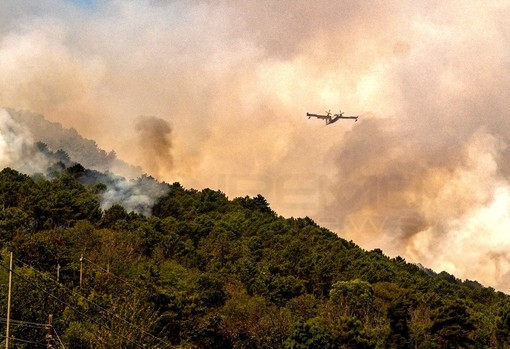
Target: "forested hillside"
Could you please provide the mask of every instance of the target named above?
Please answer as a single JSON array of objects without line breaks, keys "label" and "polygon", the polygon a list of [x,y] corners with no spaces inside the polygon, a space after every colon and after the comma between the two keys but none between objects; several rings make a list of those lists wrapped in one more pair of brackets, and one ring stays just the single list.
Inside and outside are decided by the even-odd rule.
[{"label": "forested hillside", "polygon": [[486,348],[510,348],[510,298],[473,281],[461,281],[446,273],[437,274],[397,257],[390,259],[379,250],[365,251],[306,218],[286,218],[279,216],[262,196],[229,199],[220,191],[184,189],[179,183],[165,184],[167,193],[154,204],[151,216],[130,212],[118,204],[101,210],[99,195],[109,188],[99,175],[85,181],[86,168],[75,166],[55,172],[48,178],[38,175],[31,177],[6,167],[0,173],[0,222],[1,266],[0,270],[1,316],[5,321],[10,251],[14,254],[11,332],[13,347],[22,348],[46,347],[48,315],[53,314],[53,332],[49,339],[56,347],[77,348]]}]

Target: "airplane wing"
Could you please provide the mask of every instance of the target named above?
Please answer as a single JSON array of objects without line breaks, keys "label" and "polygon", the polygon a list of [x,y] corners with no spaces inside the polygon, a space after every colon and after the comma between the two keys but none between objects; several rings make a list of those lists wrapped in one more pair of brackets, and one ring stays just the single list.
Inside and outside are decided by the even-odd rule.
[{"label": "airplane wing", "polygon": [[321,119],[325,119],[329,117],[325,115],[323,115],[315,114],[311,113],[307,113],[308,118],[313,117],[314,117]]}]

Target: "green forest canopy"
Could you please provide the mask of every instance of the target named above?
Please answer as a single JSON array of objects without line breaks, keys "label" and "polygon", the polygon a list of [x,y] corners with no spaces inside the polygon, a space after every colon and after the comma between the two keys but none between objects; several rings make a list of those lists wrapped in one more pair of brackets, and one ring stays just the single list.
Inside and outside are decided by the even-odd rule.
[{"label": "green forest canopy", "polygon": [[[46,329],[29,324],[45,324],[53,313],[54,340],[58,348],[57,336],[66,348],[452,348],[510,348],[510,300],[508,296],[469,280],[463,282],[444,272],[438,274],[397,257],[389,258],[379,250],[367,251],[321,227],[308,218],[285,218],[277,215],[262,195],[229,199],[221,191],[184,189],[179,183],[165,184],[167,193],[155,203],[150,216],[129,212],[119,204],[101,210],[99,195],[109,186],[98,175],[95,182],[82,181],[87,170],[80,166],[72,166],[47,178],[41,175],[29,176],[6,167],[0,173],[0,241],[1,247],[0,290],[2,299],[7,299],[9,252],[14,253],[12,322],[10,331],[17,348],[32,348],[38,343],[45,347]],[[7,305],[2,301],[0,312],[7,314]],[[80,288],[80,267],[83,267],[83,280]]]}]

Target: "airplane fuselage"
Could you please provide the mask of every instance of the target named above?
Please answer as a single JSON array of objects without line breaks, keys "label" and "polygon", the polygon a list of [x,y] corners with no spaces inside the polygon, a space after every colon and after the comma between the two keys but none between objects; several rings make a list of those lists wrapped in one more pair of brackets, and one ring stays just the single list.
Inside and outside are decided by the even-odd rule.
[{"label": "airplane fuselage", "polygon": [[323,119],[326,121],[326,125],[328,125],[337,121],[340,119],[354,119],[356,123],[359,116],[343,116],[343,113],[335,114],[334,113],[333,118],[329,112],[327,115],[323,115],[310,113],[307,112],[307,114],[308,118],[315,117],[319,119]]}]

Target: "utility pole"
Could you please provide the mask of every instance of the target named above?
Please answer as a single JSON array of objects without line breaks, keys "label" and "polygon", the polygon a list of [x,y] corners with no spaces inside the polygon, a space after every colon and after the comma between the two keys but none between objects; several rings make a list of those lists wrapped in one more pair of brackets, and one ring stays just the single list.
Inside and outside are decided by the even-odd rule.
[{"label": "utility pole", "polygon": [[53,315],[51,314],[49,314],[46,339],[47,343],[47,348],[50,349],[55,349],[54,343],[53,332],[53,328],[52,324],[53,320]]},{"label": "utility pole", "polygon": [[57,267],[57,277],[56,275],[57,279],[57,283],[59,283],[60,271],[60,265],[58,262]]},{"label": "utility pole", "polygon": [[7,308],[6,335],[6,349],[10,348],[9,347],[10,331],[10,322],[11,302],[12,281],[13,256],[13,254],[11,251],[10,256],[9,272],[8,287],[8,301]]},{"label": "utility pole", "polygon": [[80,259],[80,289],[82,288],[83,280],[83,254],[82,252]]}]

